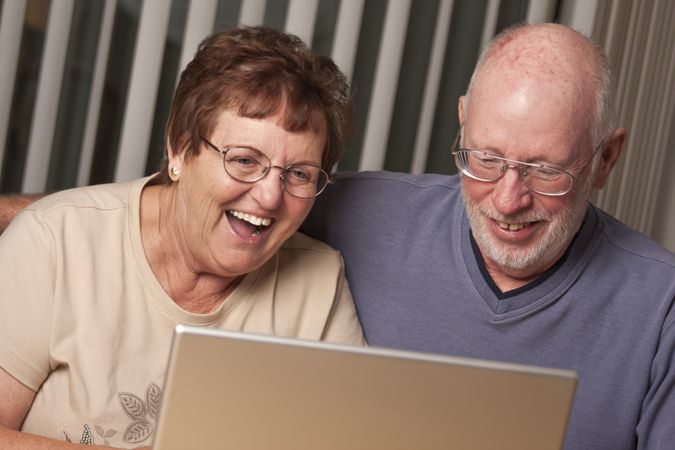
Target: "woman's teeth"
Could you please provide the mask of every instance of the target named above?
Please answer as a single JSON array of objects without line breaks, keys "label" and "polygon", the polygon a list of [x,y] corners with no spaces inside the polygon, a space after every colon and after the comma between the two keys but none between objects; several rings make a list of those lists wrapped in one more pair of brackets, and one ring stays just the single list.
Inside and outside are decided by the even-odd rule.
[{"label": "woman's teeth", "polygon": [[230,210],[229,213],[235,217],[239,219],[247,222],[258,227],[262,226],[266,227],[270,225],[272,221],[270,218],[262,218],[249,214],[234,210]]},{"label": "woman's teeth", "polygon": [[505,230],[516,231],[520,230],[530,225],[530,223],[510,224],[503,222],[498,222],[499,227]]}]

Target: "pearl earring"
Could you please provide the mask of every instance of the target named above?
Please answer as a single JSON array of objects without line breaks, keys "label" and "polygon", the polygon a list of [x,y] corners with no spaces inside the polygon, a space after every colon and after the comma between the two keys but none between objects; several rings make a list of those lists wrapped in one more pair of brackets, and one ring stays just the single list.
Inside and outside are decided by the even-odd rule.
[{"label": "pearl earring", "polygon": [[175,166],[171,168],[171,173],[173,177],[178,177],[178,176],[180,173],[180,168],[177,166]]}]

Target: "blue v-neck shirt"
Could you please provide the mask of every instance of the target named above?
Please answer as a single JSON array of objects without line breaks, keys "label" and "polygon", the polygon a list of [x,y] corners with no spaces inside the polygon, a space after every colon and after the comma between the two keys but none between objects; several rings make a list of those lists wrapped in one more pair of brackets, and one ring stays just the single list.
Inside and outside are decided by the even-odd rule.
[{"label": "blue v-neck shirt", "polygon": [[342,251],[359,316],[369,345],[576,370],[579,380],[564,449],[675,449],[675,256],[644,236],[590,205],[584,222],[563,259],[539,279],[525,287],[502,295],[490,280],[474,247],[457,176],[400,174],[385,172],[367,172],[359,174],[342,174],[318,199],[302,230]]}]

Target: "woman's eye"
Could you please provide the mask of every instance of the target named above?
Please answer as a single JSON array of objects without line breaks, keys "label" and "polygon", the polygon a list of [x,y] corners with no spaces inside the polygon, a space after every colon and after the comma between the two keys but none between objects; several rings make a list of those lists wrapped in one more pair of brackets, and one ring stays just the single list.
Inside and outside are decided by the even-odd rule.
[{"label": "woman's eye", "polygon": [[311,174],[308,172],[299,168],[290,168],[287,173],[289,177],[292,177],[295,181],[302,182],[307,182],[311,180]]},{"label": "woman's eye", "polygon": [[246,166],[256,164],[258,163],[254,159],[242,157],[238,157],[230,160],[231,163],[234,163],[242,166]]}]

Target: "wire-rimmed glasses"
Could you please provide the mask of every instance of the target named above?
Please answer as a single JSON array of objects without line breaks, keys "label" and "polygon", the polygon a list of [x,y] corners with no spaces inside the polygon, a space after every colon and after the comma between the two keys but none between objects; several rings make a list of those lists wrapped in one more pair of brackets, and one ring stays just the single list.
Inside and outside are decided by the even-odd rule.
[{"label": "wire-rimmed glasses", "polygon": [[[574,183],[577,178],[566,171],[544,164],[523,162],[509,159],[494,155],[484,150],[465,148],[460,148],[460,139],[462,128],[460,128],[451,152],[454,157],[458,169],[465,175],[473,179],[484,182],[495,182],[501,178],[510,167],[517,170],[526,186],[532,191],[539,194],[549,196],[561,196],[567,194],[572,188]],[[595,155],[602,146],[602,142],[594,151],[591,158],[583,167],[580,173],[582,173],[593,160]]]},{"label": "wire-rimmed glasses", "polygon": [[201,137],[207,146],[221,155],[225,171],[235,180],[245,183],[254,183],[263,179],[274,168],[281,169],[280,176],[284,190],[294,197],[308,199],[318,196],[325,188],[330,181],[329,175],[319,166],[307,163],[293,164],[283,167],[272,165],[270,159],[262,152],[254,148],[239,146],[232,146],[222,149],[215,145],[205,138]]}]

